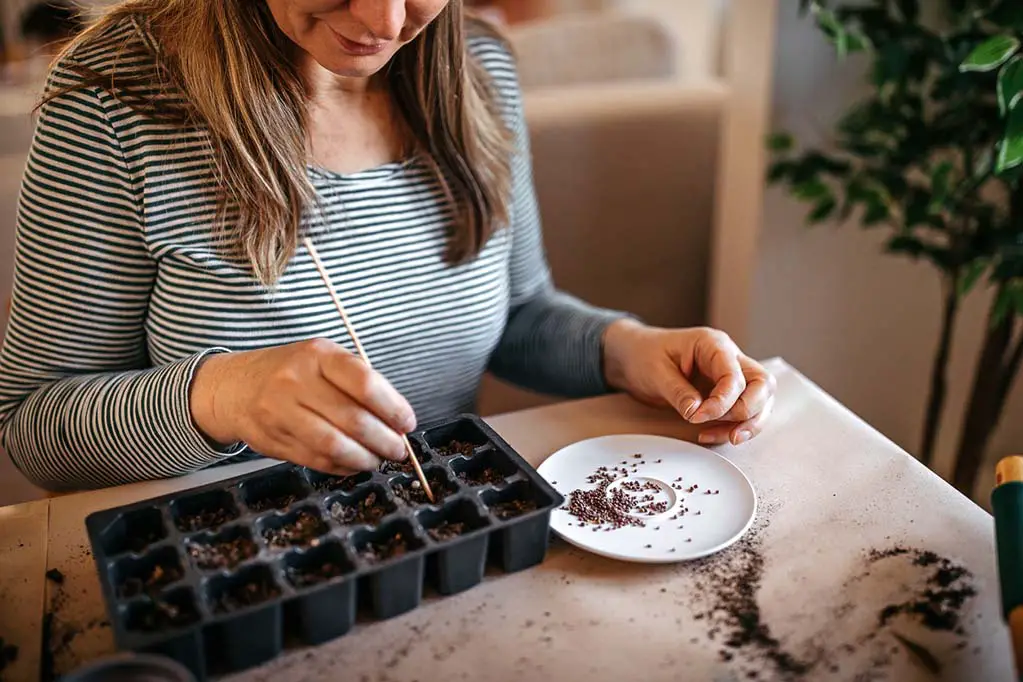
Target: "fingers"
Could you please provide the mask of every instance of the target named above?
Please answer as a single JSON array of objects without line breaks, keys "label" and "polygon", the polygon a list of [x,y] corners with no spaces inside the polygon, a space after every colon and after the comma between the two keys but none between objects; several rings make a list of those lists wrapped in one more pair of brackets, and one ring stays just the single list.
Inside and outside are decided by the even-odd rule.
[{"label": "fingers", "polygon": [[702,403],[703,399],[698,389],[691,384],[676,368],[670,367],[659,374],[665,383],[661,390],[665,400],[687,421],[691,419]]},{"label": "fingers", "polygon": [[281,439],[290,449],[288,460],[295,461],[299,458],[310,462],[315,461],[320,469],[326,464],[331,470],[370,471],[377,469],[382,464],[382,460],[361,444],[315,413],[303,410],[297,412],[285,429]]},{"label": "fingers", "polygon": [[721,419],[734,405],[746,388],[746,382],[739,360],[740,353],[734,343],[725,334],[713,333],[702,337],[697,343],[694,355],[697,370],[714,384],[710,394],[701,404],[689,421],[698,424]]},{"label": "fingers", "polygon": [[761,433],[769,419],[774,408],[775,399],[772,394],[766,401],[762,410],[753,418],[737,423],[723,423],[710,426],[701,431],[697,440],[702,444],[709,445],[729,443],[733,445],[738,445],[748,441]]},{"label": "fingers", "polygon": [[414,429],[416,424],[414,411],[405,398],[380,374],[369,367],[358,358],[337,347],[336,352],[325,354],[320,363],[321,371],[324,377],[341,392],[347,395],[392,429],[400,433],[406,433]]},{"label": "fingers", "polygon": [[764,367],[752,359],[744,355],[739,355],[738,361],[743,373],[746,384],[745,389],[732,407],[720,420],[731,422],[742,422],[753,418],[762,412],[768,401],[776,390],[776,380]]},{"label": "fingers", "polygon": [[357,442],[365,449],[382,458],[399,461],[408,457],[400,434],[358,403],[326,381],[320,381],[312,384],[306,392],[298,396],[299,404],[316,414],[339,431]]}]

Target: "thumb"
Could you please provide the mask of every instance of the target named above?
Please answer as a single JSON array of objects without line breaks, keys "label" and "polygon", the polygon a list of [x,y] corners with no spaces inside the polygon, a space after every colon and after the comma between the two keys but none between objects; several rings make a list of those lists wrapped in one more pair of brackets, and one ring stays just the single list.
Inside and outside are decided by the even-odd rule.
[{"label": "thumb", "polygon": [[662,397],[669,404],[688,422],[703,403],[702,394],[676,369],[674,372],[666,373],[662,388]]}]

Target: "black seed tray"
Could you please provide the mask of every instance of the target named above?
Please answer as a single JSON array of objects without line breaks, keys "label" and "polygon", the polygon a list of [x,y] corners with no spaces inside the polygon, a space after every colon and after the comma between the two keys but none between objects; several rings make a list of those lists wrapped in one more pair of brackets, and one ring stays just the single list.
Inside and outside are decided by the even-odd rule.
[{"label": "black seed tray", "polygon": [[201,680],[243,670],[272,659],[290,646],[316,645],[349,632],[361,608],[372,619],[388,619],[418,607],[427,585],[443,596],[458,593],[481,582],[488,562],[509,573],[542,563],[547,551],[550,515],[565,499],[476,415],[464,416],[419,430],[409,437],[438,501],[431,505],[412,484],[416,479],[412,464],[385,464],[382,470],[341,479],[286,463],[221,482],[91,514],[85,522],[118,648],[166,655],[184,664]]}]

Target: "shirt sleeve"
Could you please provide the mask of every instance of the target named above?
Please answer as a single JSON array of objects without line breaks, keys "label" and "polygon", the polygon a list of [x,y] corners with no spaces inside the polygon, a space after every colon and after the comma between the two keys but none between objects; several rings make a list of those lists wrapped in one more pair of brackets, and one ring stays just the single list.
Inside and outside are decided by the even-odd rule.
[{"label": "shirt sleeve", "polygon": [[[147,354],[145,322],[157,266],[145,243],[138,192],[107,108],[113,101],[109,93],[93,88],[62,95],[41,108],[22,183],[17,215],[14,284],[11,314],[0,354],[0,441],[18,468],[37,485],[52,490],[82,489],[183,474],[211,465],[241,450],[240,443],[223,450],[212,447],[192,423],[188,394],[193,374],[206,355],[226,349],[211,349],[161,367],[151,367]],[[62,85],[60,73],[56,71],[52,83]]]},{"label": "shirt sleeve", "polygon": [[533,180],[530,141],[523,109],[521,91],[511,55],[504,48],[491,47],[482,57],[502,97],[508,123],[515,137],[515,153],[512,163],[512,198],[510,228],[513,242],[510,257],[510,307],[506,329],[491,359],[490,370],[498,377],[521,387],[544,393],[569,397],[584,397],[608,392],[603,369],[603,338],[606,328],[615,321],[629,316],[625,313],[594,307],[554,287],[544,248],[541,223]]}]

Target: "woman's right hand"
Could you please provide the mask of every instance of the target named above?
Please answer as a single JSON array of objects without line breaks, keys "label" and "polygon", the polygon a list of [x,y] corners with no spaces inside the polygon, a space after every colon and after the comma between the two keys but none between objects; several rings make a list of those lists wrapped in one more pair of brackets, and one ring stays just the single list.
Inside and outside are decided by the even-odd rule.
[{"label": "woman's right hand", "polygon": [[321,338],[273,348],[209,356],[194,374],[189,403],[195,424],[209,439],[222,444],[242,442],[265,456],[288,461],[320,471],[341,475],[378,468],[383,459],[401,461],[407,456],[401,434],[414,430],[416,423],[412,407],[384,377],[340,346]]}]

